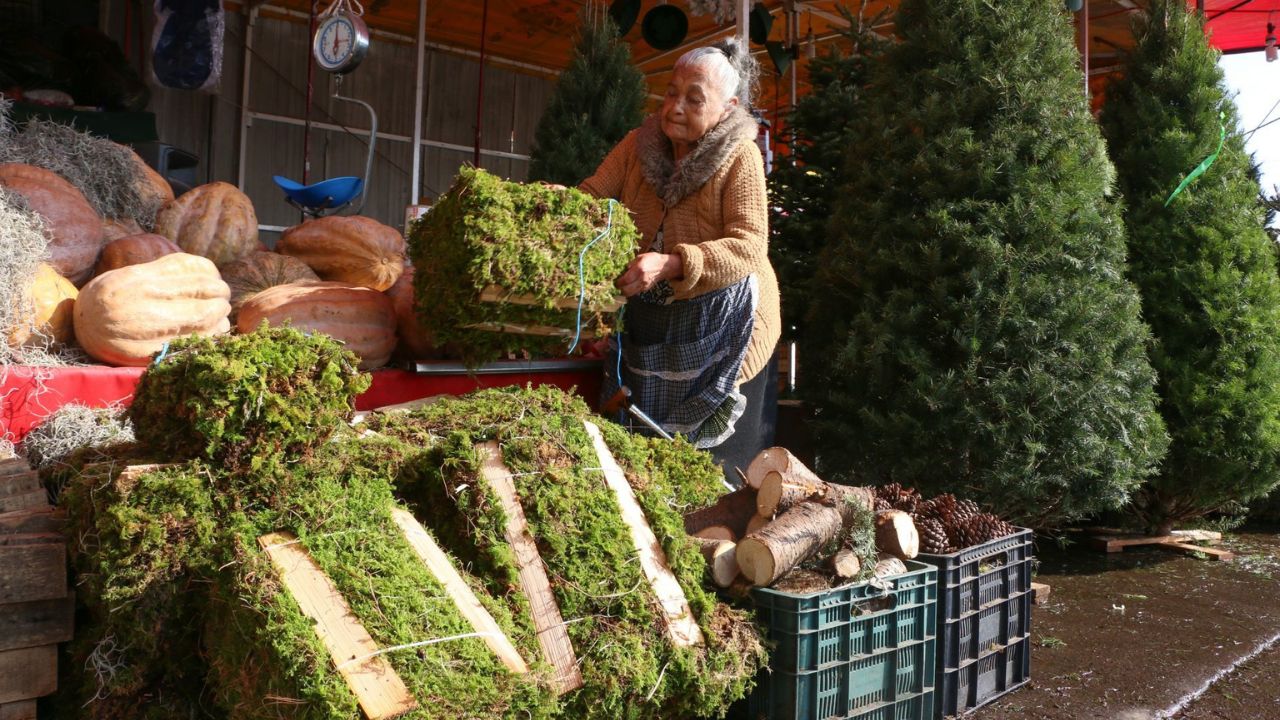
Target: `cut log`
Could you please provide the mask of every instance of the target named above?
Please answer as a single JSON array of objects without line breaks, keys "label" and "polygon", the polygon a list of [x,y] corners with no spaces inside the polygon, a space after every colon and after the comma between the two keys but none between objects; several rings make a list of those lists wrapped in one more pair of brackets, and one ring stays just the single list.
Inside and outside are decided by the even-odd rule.
[{"label": "cut log", "polygon": [[904,560],[915,558],[919,552],[919,534],[909,513],[898,510],[886,510],[876,514],[876,546],[878,551],[891,554]]},{"label": "cut log", "polygon": [[784,471],[794,457],[785,447],[771,447],[760,452],[749,465],[746,472],[747,487],[758,490],[764,477],[770,472],[777,471]]},{"label": "cut log", "polygon": [[56,644],[72,640],[73,635],[74,593],[61,598],[0,605],[0,651]]},{"label": "cut log", "polygon": [[515,488],[511,472],[504,464],[497,441],[488,441],[474,446],[482,462],[481,477],[499,499],[508,523],[503,533],[514,554],[521,588],[529,602],[536,636],[545,659],[555,671],[554,683],[557,691],[562,694],[581,687],[584,683],[575,652],[549,581],[546,567],[538,551],[536,543],[529,531],[526,517]]},{"label": "cut log", "polygon": [[858,509],[873,511],[875,504],[875,491],[871,488],[849,486],[831,483],[825,483],[822,495],[817,500],[822,503],[830,505],[839,509],[847,524]]},{"label": "cut log", "polygon": [[873,572],[874,577],[881,578],[906,573],[907,569],[904,562],[896,556],[886,553],[881,553],[878,557],[876,565]]},{"label": "cut log", "polygon": [[724,525],[734,534],[733,540],[747,535],[747,524],[756,513],[756,493],[754,489],[744,487],[722,496],[711,506],[690,512],[683,517],[686,534],[697,535],[702,529],[715,525]]},{"label": "cut log", "polygon": [[695,538],[711,540],[736,542],[738,538],[731,529],[723,525],[713,525],[702,529],[693,534]]},{"label": "cut log", "polygon": [[614,458],[599,428],[590,421],[584,420],[584,426],[591,440],[607,483],[619,505],[623,522],[629,529],[633,544],[637,551],[641,568],[658,602],[661,616],[665,622],[668,636],[676,647],[702,646],[705,640],[683,590],[670,568],[664,551],[652,529],[634,492],[623,471]]},{"label": "cut log", "polygon": [[4,651],[0,652],[0,703],[11,703],[50,695],[57,690],[57,645],[44,646]]},{"label": "cut log", "polygon": [[769,586],[795,567],[813,555],[823,546],[833,540],[843,527],[843,519],[837,508],[816,502],[804,502],[782,514],[772,522],[742,540],[737,546],[737,559],[743,575],[756,586]]},{"label": "cut log", "polygon": [[857,576],[861,569],[861,564],[856,554],[850,549],[845,548],[836,552],[829,561],[832,572],[838,577],[844,579],[852,578]]},{"label": "cut log", "polygon": [[415,552],[435,578],[441,583],[460,613],[482,637],[486,644],[512,673],[525,674],[529,669],[523,658],[453,565],[451,560],[418,521],[408,512],[400,508],[392,508],[392,517]]},{"label": "cut log", "polygon": [[379,720],[396,717],[418,707],[418,703],[384,655],[377,654],[379,647],[356,617],[336,587],[291,533],[280,532],[262,535],[258,539],[259,544],[275,566],[282,582],[303,613],[315,623],[314,628],[339,673],[345,680],[369,720]]},{"label": "cut log", "polygon": [[[812,497],[824,494],[827,484],[813,476],[794,479],[772,470],[762,479],[757,496],[757,514],[764,517],[772,517],[787,510],[803,501]],[[792,469],[804,467],[793,463]],[[808,473],[807,467],[803,470]]]},{"label": "cut log", "polygon": [[754,533],[768,524],[772,521],[772,516],[768,516],[754,515],[748,522],[746,530],[748,535]]},{"label": "cut log", "polygon": [[712,581],[717,587],[726,588],[730,587],[739,576],[739,569],[736,557],[736,543],[723,540],[711,540],[698,538],[697,541],[704,557],[707,561]]}]

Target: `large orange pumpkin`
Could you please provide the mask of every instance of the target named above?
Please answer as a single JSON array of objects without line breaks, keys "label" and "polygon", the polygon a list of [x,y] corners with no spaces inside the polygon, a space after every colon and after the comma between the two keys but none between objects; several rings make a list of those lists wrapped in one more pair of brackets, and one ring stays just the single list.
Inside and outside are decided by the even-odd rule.
[{"label": "large orange pumpkin", "polygon": [[96,276],[122,267],[150,262],[166,255],[182,252],[181,248],[168,239],[160,235],[145,233],[141,233],[120,238],[108,243],[104,248],[95,270]]},{"label": "large orange pumpkin", "polygon": [[210,260],[185,253],[173,253],[147,263],[132,265],[109,271],[93,279],[81,290],[75,306],[74,319],[76,337],[82,348],[95,359],[112,365],[145,366],[168,341],[188,335],[216,335],[229,331],[229,289]]},{"label": "large orange pumpkin", "polygon": [[55,345],[65,345],[71,341],[73,333],[73,310],[77,294],[75,286],[48,263],[40,263],[29,293],[32,313],[29,322],[23,323],[13,329],[9,338],[9,344],[14,347],[24,346],[39,346],[50,342]]},{"label": "large orange pumpkin", "polygon": [[237,328],[240,333],[252,332],[265,320],[273,326],[289,324],[298,329],[324,333],[341,342],[360,357],[359,369],[366,370],[385,365],[396,345],[396,323],[394,307],[387,296],[371,289],[343,283],[320,281],[301,281],[269,288],[248,298],[239,306]]},{"label": "large orange pumpkin", "polygon": [[102,220],[103,236],[103,243],[109,243],[123,237],[140,234],[144,232],[137,222],[131,218],[105,218]]},{"label": "large orange pumpkin", "polygon": [[396,315],[400,356],[413,360],[435,359],[438,355],[432,334],[422,326],[416,314],[413,283],[414,271],[412,264],[407,262],[400,277],[386,293],[392,300]]},{"label": "large orange pumpkin", "polygon": [[345,217],[331,216],[306,222],[290,228],[283,233],[277,246],[277,252],[297,257],[305,262],[323,279],[363,286],[383,292],[392,286],[402,273],[406,252],[405,241],[397,230],[366,217],[356,216]]},{"label": "large orange pumpkin", "polygon": [[249,297],[268,288],[304,280],[318,280],[316,273],[302,261],[296,258],[269,251],[255,251],[243,257],[219,268],[224,280],[230,287],[233,316],[241,303]]},{"label": "large orange pumpkin", "polygon": [[32,210],[42,217],[50,234],[50,264],[61,274],[77,285],[83,284],[90,276],[102,246],[103,230],[100,219],[79,189],[55,173],[35,166],[13,163],[0,163],[0,185],[21,196]]},{"label": "large orange pumpkin", "polygon": [[256,215],[250,199],[234,186],[224,182],[215,182],[194,188],[162,207],[156,217],[154,232],[170,239],[186,252],[208,258],[218,265],[228,263],[258,248],[258,228]]}]

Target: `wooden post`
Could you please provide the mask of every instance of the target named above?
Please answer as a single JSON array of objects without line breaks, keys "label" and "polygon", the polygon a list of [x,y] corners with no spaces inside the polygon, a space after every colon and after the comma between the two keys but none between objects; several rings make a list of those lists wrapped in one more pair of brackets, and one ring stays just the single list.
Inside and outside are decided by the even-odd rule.
[{"label": "wooden post", "polygon": [[450,559],[417,520],[408,512],[400,508],[392,508],[392,518],[401,529],[410,545],[432,574],[443,586],[459,611],[478,633],[482,633],[485,643],[514,674],[526,674],[529,668],[520,654],[456,569]]},{"label": "wooden post", "polygon": [[500,500],[507,522],[504,535],[514,554],[522,589],[529,601],[536,634],[545,658],[556,671],[555,683],[560,694],[579,688],[584,683],[572,644],[550,585],[545,565],[529,532],[527,521],[510,472],[503,463],[501,451],[496,440],[476,444],[475,449],[482,460],[481,477]]},{"label": "wooden post", "polygon": [[621,509],[623,522],[627,525],[639,557],[641,568],[656,597],[670,638],[678,648],[704,645],[704,638],[693,614],[683,590],[669,567],[664,551],[649,524],[625,474],[612,455],[598,427],[592,422],[584,420],[584,426],[591,439],[609,488],[613,491]]},{"label": "wooden post", "polygon": [[[276,567],[283,584],[298,604],[303,613],[315,623],[315,631],[328,652],[337,670],[347,682],[365,714],[371,720],[393,718],[418,707],[418,703],[384,655],[370,655],[379,651],[378,646],[352,612],[338,590],[291,533],[279,532],[260,536],[257,541]],[[365,658],[357,663],[351,661],[357,658]]]}]

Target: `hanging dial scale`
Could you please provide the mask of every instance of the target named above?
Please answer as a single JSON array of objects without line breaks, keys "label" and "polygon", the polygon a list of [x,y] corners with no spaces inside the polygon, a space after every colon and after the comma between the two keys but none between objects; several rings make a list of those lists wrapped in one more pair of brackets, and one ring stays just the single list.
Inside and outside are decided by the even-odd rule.
[{"label": "hanging dial scale", "polygon": [[367,55],[370,39],[369,30],[362,19],[363,9],[358,0],[336,0],[319,16],[312,47],[312,53],[318,65],[328,72],[341,75],[354,70]]}]

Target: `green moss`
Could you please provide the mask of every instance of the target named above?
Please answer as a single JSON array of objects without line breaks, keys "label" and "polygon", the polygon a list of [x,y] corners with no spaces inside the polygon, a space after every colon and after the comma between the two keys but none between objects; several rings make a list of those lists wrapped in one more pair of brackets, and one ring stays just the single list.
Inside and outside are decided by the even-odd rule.
[{"label": "green moss", "polygon": [[263,327],[249,334],[206,338],[194,336],[173,341],[163,359],[152,364],[142,376],[129,413],[141,444],[163,457],[189,458],[200,457],[218,461],[231,475],[242,469],[259,470],[267,463],[298,458],[329,438],[337,427],[351,418],[355,396],[369,386],[370,377],[356,372],[357,358],[328,337],[319,334],[309,335],[293,329]]},{"label": "green moss", "polygon": [[[490,322],[576,328],[576,309],[555,310],[554,301],[579,298],[579,253],[607,227],[612,229],[583,255],[583,279],[586,289],[582,320],[589,331],[606,331],[611,321],[603,310],[616,294],[612,284],[634,255],[639,235],[627,211],[615,203],[610,219],[610,204],[573,189],[553,189],[544,185],[507,182],[478,169],[463,168],[451,189],[437,201],[431,212],[413,226],[408,240],[415,271],[415,291],[419,318],[440,344],[452,344],[472,366],[521,350],[558,354],[568,350],[567,339],[498,333],[466,328],[471,324]],[[492,284],[518,295],[530,295],[540,303],[536,306],[479,302],[479,292]]]},{"label": "green moss", "polygon": [[[503,534],[505,519],[497,502],[480,481],[474,443],[497,439],[515,484],[582,669],[585,687],[564,698],[566,718],[686,717],[720,715],[734,699],[743,696],[765,657],[755,630],[745,615],[718,603],[704,585],[705,561],[683,530],[682,514],[689,508],[708,504],[719,494],[721,473],[706,455],[683,441],[667,442],[638,438],[592,415],[580,400],[551,388],[533,390],[488,390],[461,399],[441,401],[407,415],[373,420],[373,429],[414,442],[435,441],[418,464],[423,472],[401,479],[401,492],[449,545],[470,559],[492,594],[508,601],[514,614],[528,619],[527,602],[518,590],[516,566]],[[625,471],[708,642],[704,648],[674,649],[667,640],[655,598],[635,558],[635,549],[615,498],[600,475],[599,463],[581,421],[590,418],[601,426],[613,454]]]}]

